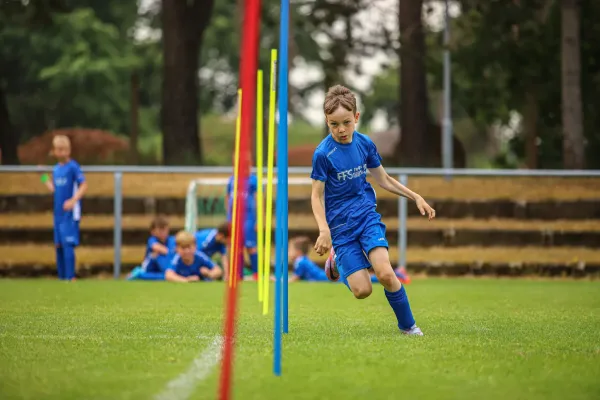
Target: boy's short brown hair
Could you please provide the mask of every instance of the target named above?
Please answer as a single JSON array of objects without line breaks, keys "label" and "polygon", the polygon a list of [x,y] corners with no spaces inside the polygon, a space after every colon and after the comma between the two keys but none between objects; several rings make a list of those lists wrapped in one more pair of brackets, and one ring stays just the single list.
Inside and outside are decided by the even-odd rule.
[{"label": "boy's short brown hair", "polygon": [[325,97],[323,108],[326,115],[331,114],[335,111],[341,106],[348,111],[350,111],[354,114],[357,112],[356,97],[349,89],[341,85],[334,85],[336,86],[330,87]]},{"label": "boy's short brown hair", "polygon": [[301,252],[304,256],[308,254],[310,250],[311,242],[310,238],[306,237],[307,236],[303,236],[301,237],[297,237],[293,239],[292,240],[292,244],[294,248]]},{"label": "boy's short brown hair", "polygon": [[175,239],[176,246],[181,247],[187,247],[195,245],[196,240],[194,235],[187,231],[183,230],[181,231],[180,231],[176,234]]},{"label": "boy's short brown hair", "polygon": [[217,232],[220,234],[224,235],[225,238],[228,238],[230,235],[230,225],[228,222],[224,222],[218,227]]},{"label": "boy's short brown hair", "polygon": [[156,216],[152,221],[150,225],[150,230],[166,228],[169,226],[168,220],[163,216]]}]

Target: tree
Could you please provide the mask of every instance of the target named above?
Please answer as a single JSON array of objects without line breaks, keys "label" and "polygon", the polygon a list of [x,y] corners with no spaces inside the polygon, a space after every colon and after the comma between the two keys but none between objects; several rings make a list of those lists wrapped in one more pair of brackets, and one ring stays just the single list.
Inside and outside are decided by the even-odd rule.
[{"label": "tree", "polygon": [[425,41],[421,14],[422,13],[423,0],[400,0],[399,18],[400,34],[400,99],[401,106],[399,111],[401,126],[401,140],[397,143],[396,153],[402,166],[431,166],[435,163],[430,144],[430,125],[425,68]]},{"label": "tree", "polygon": [[7,97],[7,88],[15,79],[15,56],[9,57],[5,49],[11,45],[5,41],[5,32],[9,29],[9,23],[22,26],[32,26],[47,23],[51,20],[53,12],[62,11],[66,8],[60,0],[36,0],[27,6],[22,2],[1,2],[0,7],[0,24],[4,27],[0,32],[0,41],[4,45],[0,49],[0,164],[19,164],[18,151],[19,140],[21,135],[20,131],[14,124],[11,118]]},{"label": "tree", "polygon": [[[70,8],[58,0],[49,1],[11,2],[0,7],[0,21],[4,24],[0,34],[0,84],[3,97],[0,102],[6,106],[0,113],[3,126],[8,127],[3,136],[10,134],[12,145],[18,146],[20,140],[26,140],[49,129],[76,126],[100,128],[118,132],[127,131],[128,87],[130,69],[138,65],[139,59],[134,56],[131,43],[125,39],[124,28],[118,29],[112,24],[100,20],[92,9],[69,3]],[[7,161],[12,150],[5,150],[3,159]],[[129,10],[136,16],[136,7]],[[16,152],[11,158],[15,160]]]},{"label": "tree", "polygon": [[18,150],[19,138],[18,133],[11,121],[6,102],[6,97],[2,86],[0,86],[0,164],[9,165],[19,165]]},{"label": "tree", "polygon": [[185,163],[202,163],[202,153],[198,120],[199,98],[198,94],[199,88],[198,80],[199,58],[204,33],[209,24],[215,0],[162,0],[163,54],[164,63],[163,76],[161,121],[163,136],[163,160],[165,164],[170,165]]},{"label": "tree", "polygon": [[562,105],[563,155],[564,167],[570,169],[582,169],[585,165],[585,158],[581,88],[580,35],[580,6],[578,0],[561,0],[561,11],[562,21],[561,28],[562,36],[561,45],[562,54],[561,61]]},{"label": "tree", "polygon": [[454,99],[466,108],[469,114],[478,125],[489,125],[508,122],[512,110],[518,111],[522,117],[519,135],[511,142],[513,147],[529,168],[537,168],[540,164],[540,158],[548,159],[554,142],[548,134],[552,128],[552,104],[558,92],[554,83],[558,77],[557,69],[547,67],[560,61],[555,27],[556,13],[553,0],[515,0],[508,3],[492,2],[480,0],[462,0],[463,14],[456,19],[453,28],[454,44],[452,65],[454,77],[453,90]]}]

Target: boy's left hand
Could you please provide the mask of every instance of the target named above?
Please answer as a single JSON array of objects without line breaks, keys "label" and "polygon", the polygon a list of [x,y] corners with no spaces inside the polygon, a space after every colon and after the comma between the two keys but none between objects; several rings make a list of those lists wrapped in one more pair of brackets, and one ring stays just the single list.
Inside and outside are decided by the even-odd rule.
[{"label": "boy's left hand", "polygon": [[76,201],[73,199],[67,199],[63,204],[63,210],[68,211],[72,210],[74,208]]},{"label": "boy's left hand", "polygon": [[435,218],[435,210],[430,206],[428,204],[422,197],[418,197],[416,200],[416,204],[422,216],[427,214],[429,220]]},{"label": "boy's left hand", "polygon": [[200,274],[205,277],[208,277],[209,273],[210,275],[210,271],[209,269],[205,267],[201,267],[200,270]]}]

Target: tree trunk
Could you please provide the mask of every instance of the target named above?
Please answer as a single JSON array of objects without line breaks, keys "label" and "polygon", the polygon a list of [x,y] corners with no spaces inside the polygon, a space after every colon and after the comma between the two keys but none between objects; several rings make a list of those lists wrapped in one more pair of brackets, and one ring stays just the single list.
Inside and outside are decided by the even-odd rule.
[{"label": "tree trunk", "polygon": [[565,169],[580,169],[585,167],[585,160],[583,126],[583,118],[581,88],[580,41],[580,6],[578,0],[561,0],[562,28],[561,56],[562,60],[562,117],[563,139],[563,163]]},{"label": "tree trunk", "polygon": [[6,95],[0,84],[0,164],[5,165],[19,165],[18,150],[19,136],[17,131],[10,120],[10,117],[6,100]]},{"label": "tree trunk", "polygon": [[202,152],[198,119],[198,97],[199,93],[198,76],[199,57],[203,33],[208,25],[215,0],[162,0],[163,50],[164,69],[163,74],[162,105],[163,161],[167,165],[202,163]]},{"label": "tree trunk", "polygon": [[435,164],[435,157],[432,153],[427,128],[429,123],[428,104],[425,68],[425,47],[422,23],[422,0],[399,0],[399,19],[401,47],[400,52],[400,96],[401,102],[399,119],[401,127],[401,137],[396,147],[394,157],[398,160],[400,165],[413,167],[428,166]]},{"label": "tree trunk", "polygon": [[528,169],[537,169],[538,151],[538,147],[537,143],[538,135],[537,129],[539,113],[539,109],[537,97],[531,88],[525,92],[525,106],[523,112],[523,124],[525,140],[525,152],[526,164]]},{"label": "tree trunk", "polygon": [[131,94],[130,117],[130,136],[129,140],[130,152],[130,163],[135,164],[139,163],[138,143],[139,125],[139,79],[138,74],[135,70],[131,75]]}]

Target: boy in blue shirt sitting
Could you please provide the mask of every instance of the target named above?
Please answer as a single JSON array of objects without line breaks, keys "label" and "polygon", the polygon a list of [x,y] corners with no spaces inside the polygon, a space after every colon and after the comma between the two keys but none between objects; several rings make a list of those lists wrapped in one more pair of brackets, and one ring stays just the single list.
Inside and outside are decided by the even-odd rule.
[{"label": "boy in blue shirt sitting", "polygon": [[194,235],[186,231],[179,231],[175,237],[176,249],[176,254],[172,261],[170,266],[165,273],[165,280],[173,282],[182,282],[184,283],[198,281],[208,281],[220,278],[222,275],[222,269],[217,265],[207,256],[196,249],[196,241]]},{"label": "boy in blue shirt sitting", "polygon": [[161,216],[157,216],[152,221],[150,225],[150,236],[147,242],[144,260],[140,266],[133,269],[127,280],[165,280],[164,274],[169,267],[175,251],[175,241],[173,237],[169,235],[169,224],[167,219]]},{"label": "boy in blue shirt sitting", "polygon": [[288,248],[288,260],[294,264],[294,271],[292,275],[289,279],[290,282],[298,281],[302,280],[307,281],[329,281],[324,270],[317,265],[308,258],[308,253],[312,245],[308,237],[298,237],[290,240]]},{"label": "boy in blue shirt sitting", "polygon": [[230,237],[230,228],[229,223],[225,222],[217,228],[211,229],[206,229],[198,230],[195,235],[197,250],[203,253],[211,259],[215,254],[219,254],[221,258],[221,265],[223,270],[227,271],[229,266],[227,252],[227,246],[229,245]]}]

